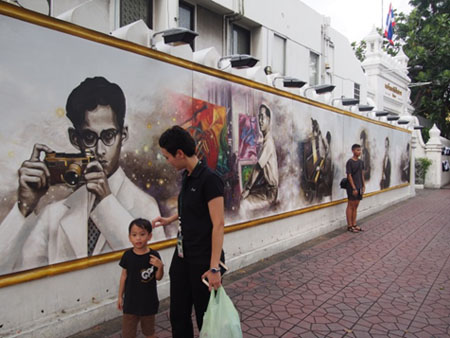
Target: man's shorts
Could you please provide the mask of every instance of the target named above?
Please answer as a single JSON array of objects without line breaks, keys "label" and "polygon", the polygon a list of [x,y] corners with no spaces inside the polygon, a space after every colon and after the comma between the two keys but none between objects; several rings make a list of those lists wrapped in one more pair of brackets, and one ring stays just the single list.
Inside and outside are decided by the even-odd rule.
[{"label": "man's shorts", "polygon": [[140,321],[142,332],[145,336],[152,336],[155,332],[155,315],[139,316],[140,315],[127,314],[123,313],[123,319],[122,332],[123,338],[135,338],[137,334],[137,326]]},{"label": "man's shorts", "polygon": [[347,189],[347,192],[348,200],[362,200],[363,197],[361,193],[361,190],[358,190],[358,192],[357,196],[354,196],[353,194],[353,190],[351,189]]}]

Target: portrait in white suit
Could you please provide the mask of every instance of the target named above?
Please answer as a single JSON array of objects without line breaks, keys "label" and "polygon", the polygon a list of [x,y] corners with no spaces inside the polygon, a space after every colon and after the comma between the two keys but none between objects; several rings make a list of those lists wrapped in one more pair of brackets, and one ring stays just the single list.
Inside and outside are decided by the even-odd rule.
[{"label": "portrait in white suit", "polygon": [[[70,93],[66,105],[66,115],[73,125],[67,130],[70,141],[80,155],[92,154],[93,158],[86,164],[73,186],[74,191],[66,198],[49,204],[38,211],[37,205],[53,183],[65,179],[58,176],[44,159],[46,155],[54,154],[54,150],[43,144],[35,144],[30,159],[23,162],[18,171],[17,203],[13,207],[0,225],[0,272],[5,273],[14,272],[118,250],[128,247],[128,226],[132,220],[139,217],[151,220],[160,215],[158,204],[154,198],[140,189],[126,176],[119,164],[122,145],[128,140],[128,128],[125,122],[126,103],[124,94],[121,88],[103,77],[94,77],[86,79]],[[153,234],[153,241],[165,239],[164,231],[157,227]]]}]

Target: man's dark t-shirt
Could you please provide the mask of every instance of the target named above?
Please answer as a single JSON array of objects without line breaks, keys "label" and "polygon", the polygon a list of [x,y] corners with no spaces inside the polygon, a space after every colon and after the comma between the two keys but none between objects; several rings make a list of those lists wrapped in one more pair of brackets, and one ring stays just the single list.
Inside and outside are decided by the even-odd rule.
[{"label": "man's dark t-shirt", "polygon": [[189,176],[187,171],[184,171],[182,179],[182,186],[178,200],[178,208],[180,219],[183,238],[183,244],[184,258],[193,263],[210,264],[212,246],[211,242],[213,225],[210,216],[208,206],[208,202],[217,197],[224,196],[224,185],[222,179],[202,161],[199,161],[197,165]]},{"label": "man's dark t-shirt", "polygon": [[[350,174],[351,175],[356,188],[358,191],[363,188],[363,183],[362,176],[364,168],[364,163],[363,161],[359,159],[356,161],[352,159],[349,159],[346,164],[346,175]],[[349,186],[348,189],[352,190],[352,188],[349,182]]]},{"label": "man's dark t-shirt", "polygon": [[141,255],[134,253],[133,248],[125,252],[122,257],[119,264],[121,267],[127,270],[127,278],[125,283],[123,313],[128,314],[132,314],[141,316],[148,315],[152,315],[157,313],[159,305],[159,301],[157,293],[155,274],[158,269],[149,263],[150,255],[154,255],[160,259],[160,256],[158,252],[150,249],[148,253]]}]

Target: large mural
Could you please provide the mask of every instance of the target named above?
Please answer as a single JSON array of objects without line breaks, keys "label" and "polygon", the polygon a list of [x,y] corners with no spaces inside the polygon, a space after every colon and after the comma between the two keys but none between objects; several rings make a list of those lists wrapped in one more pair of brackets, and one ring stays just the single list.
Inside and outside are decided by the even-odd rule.
[{"label": "large mural", "polygon": [[[127,224],[136,217],[153,218],[175,212],[181,176],[166,162],[158,148],[158,138],[163,131],[175,124],[187,129],[197,141],[197,154],[222,176],[225,184],[226,226],[346,198],[346,192],[338,188],[340,179],[345,176],[345,162],[351,155],[351,144],[361,143],[368,193],[409,182],[410,160],[410,134],[405,132],[273,94],[111,47],[0,15],[0,46],[0,108],[3,119],[0,128],[0,163],[2,171],[0,189],[0,275],[31,269],[129,248]],[[174,238],[177,225],[163,228],[155,228],[153,242]]]}]

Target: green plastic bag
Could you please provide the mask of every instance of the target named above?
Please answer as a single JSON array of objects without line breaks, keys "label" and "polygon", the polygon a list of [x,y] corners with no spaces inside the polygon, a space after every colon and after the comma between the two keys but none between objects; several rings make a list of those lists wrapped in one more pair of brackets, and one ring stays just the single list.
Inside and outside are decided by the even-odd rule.
[{"label": "green plastic bag", "polygon": [[200,333],[200,338],[242,338],[242,333],[239,315],[231,300],[226,293],[222,286],[216,291],[212,290],[211,293],[207,309],[204,315],[202,329]]}]

